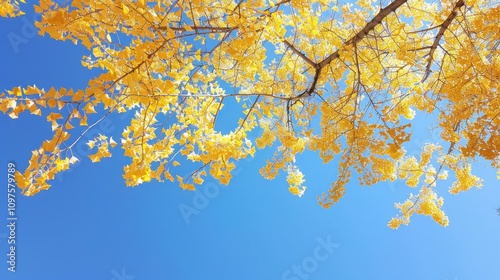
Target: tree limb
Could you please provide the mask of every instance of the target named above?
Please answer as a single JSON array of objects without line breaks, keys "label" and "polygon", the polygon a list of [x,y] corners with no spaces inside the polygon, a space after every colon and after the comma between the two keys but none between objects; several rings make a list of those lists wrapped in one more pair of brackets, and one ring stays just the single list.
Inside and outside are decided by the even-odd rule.
[{"label": "tree limb", "polygon": [[[386,7],[380,10],[380,12],[369,22],[365,26],[361,31],[354,35],[354,36],[344,43],[344,45],[356,44],[360,41],[372,30],[379,24],[381,23],[383,19],[396,10],[402,5],[408,1],[406,0],[396,0],[390,4]],[[327,65],[334,60],[340,57],[339,50],[337,50],[318,64],[319,68],[322,68]]]},{"label": "tree limb", "polygon": [[430,73],[430,69],[433,61],[433,56],[436,49],[439,44],[439,43],[445,32],[448,28],[457,15],[460,8],[465,5],[464,1],[463,0],[459,0],[446,20],[442,23],[437,35],[430,49],[429,53],[429,57],[426,68],[425,74],[422,80],[422,82],[426,80],[428,77]]}]

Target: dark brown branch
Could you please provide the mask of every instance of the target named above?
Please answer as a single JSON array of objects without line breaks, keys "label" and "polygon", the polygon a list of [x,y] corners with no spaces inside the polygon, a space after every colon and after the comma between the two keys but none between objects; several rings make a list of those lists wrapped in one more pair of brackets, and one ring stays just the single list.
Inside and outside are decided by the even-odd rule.
[{"label": "dark brown branch", "polygon": [[317,82],[321,73],[321,68],[316,68],[315,77],[314,75],[313,81],[310,87],[302,93],[292,98],[295,99],[299,99],[305,96],[310,96],[315,90]]},{"label": "dark brown branch", "polygon": [[430,73],[430,69],[433,61],[433,57],[434,53],[438,46],[441,39],[448,28],[449,26],[456,17],[460,8],[465,5],[464,1],[463,0],[459,0],[448,17],[440,26],[440,28],[436,37],[431,47],[429,52],[429,56],[426,68],[425,74],[422,80],[422,82],[426,80],[428,77]]},{"label": "dark brown branch", "polygon": [[[190,26],[190,28],[197,32],[200,30],[207,30],[213,32],[230,32],[238,28],[236,27],[230,27],[202,26]],[[182,27],[178,27],[170,26],[167,27],[163,26],[156,27],[156,29],[160,30],[164,30],[171,29],[175,31],[179,31],[186,32],[186,28]]]},{"label": "dark brown branch", "polygon": [[[385,18],[391,13],[398,9],[402,5],[408,1],[406,0],[396,0],[390,4],[386,7],[380,10],[380,11],[371,21],[367,23],[363,29],[343,44],[346,45],[355,45],[365,37],[371,31],[379,24],[381,23],[384,18]],[[327,65],[334,60],[340,57],[339,50],[337,50],[318,64],[319,68],[323,68],[326,64]]]},{"label": "dark brown branch", "polygon": [[242,129],[244,125],[251,113],[254,108],[258,102],[258,101],[260,97],[261,96],[257,96],[257,97],[253,103],[252,104],[248,111],[248,112],[245,116],[245,117],[242,122],[236,133],[237,133]]},{"label": "dark brown branch", "polygon": [[297,49],[290,43],[285,39],[283,42],[296,54],[313,67],[316,68],[318,68],[318,65],[311,60],[304,54]]}]

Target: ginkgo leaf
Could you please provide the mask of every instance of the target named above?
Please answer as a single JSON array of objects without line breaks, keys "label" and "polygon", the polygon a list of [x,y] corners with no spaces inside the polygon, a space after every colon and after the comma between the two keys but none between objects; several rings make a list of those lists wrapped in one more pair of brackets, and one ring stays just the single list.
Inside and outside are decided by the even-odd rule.
[{"label": "ginkgo leaf", "polygon": [[54,151],[56,144],[56,142],[51,140],[52,141],[46,140],[42,143],[42,149],[46,152],[50,152]]},{"label": "ginkgo leaf", "polygon": [[69,159],[69,162],[70,164],[74,164],[80,160],[76,157],[74,156],[73,156]]},{"label": "ginkgo leaf", "polygon": [[63,118],[61,114],[59,113],[51,112],[53,113],[50,113],[47,117],[47,121],[51,121],[52,122]]},{"label": "ginkgo leaf", "polygon": [[12,91],[13,94],[17,96],[22,96],[22,91],[21,87],[15,87]]},{"label": "ginkgo leaf", "polygon": [[122,6],[123,14],[126,15],[129,13],[129,8],[124,4],[122,4]]},{"label": "ginkgo leaf", "polygon": [[184,29],[189,32],[193,31],[195,30],[188,25],[189,24],[184,24]]},{"label": "ginkgo leaf", "polygon": [[95,109],[92,103],[87,103],[85,107],[84,108],[84,109],[87,114],[91,114],[98,113],[95,110]]},{"label": "ginkgo leaf", "polygon": [[109,142],[110,146],[113,148],[118,144],[114,141],[112,137],[110,137]]},{"label": "ginkgo leaf", "polygon": [[39,90],[36,86],[29,86],[24,90],[24,94],[28,95],[43,94],[43,92]]},{"label": "ginkgo leaf", "polygon": [[98,47],[94,47],[96,48],[93,48],[92,52],[95,57],[99,58],[104,56],[104,54],[102,53],[100,48]]},{"label": "ginkgo leaf", "polygon": [[66,121],[65,128],[67,130],[69,130],[74,128],[69,121],[67,123]]},{"label": "ginkgo leaf", "polygon": [[93,149],[96,142],[94,140],[90,140],[86,143],[87,145],[90,149]]},{"label": "ginkgo leaf", "polygon": [[100,158],[101,159],[98,154],[95,154],[87,156],[90,158],[93,163],[100,162]]},{"label": "ginkgo leaf", "polygon": [[48,99],[47,104],[50,108],[54,108],[57,104],[57,100],[53,98],[49,98],[51,99]]},{"label": "ginkgo leaf", "polygon": [[79,125],[81,126],[85,126],[89,125],[87,123],[87,117],[85,114],[80,120]]}]

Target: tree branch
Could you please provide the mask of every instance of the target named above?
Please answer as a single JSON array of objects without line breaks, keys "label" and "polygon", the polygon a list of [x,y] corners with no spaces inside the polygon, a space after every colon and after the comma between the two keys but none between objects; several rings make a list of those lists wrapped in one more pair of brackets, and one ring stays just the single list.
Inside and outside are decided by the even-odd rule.
[{"label": "tree branch", "polygon": [[430,73],[430,69],[433,61],[433,56],[436,49],[439,44],[439,43],[445,32],[448,28],[457,15],[460,8],[465,5],[464,1],[463,0],[459,0],[446,20],[442,23],[437,35],[430,49],[429,53],[429,57],[426,68],[425,74],[422,80],[422,82],[426,80],[428,77]]},{"label": "tree branch", "polygon": [[283,42],[296,54],[313,67],[316,68],[318,68],[318,65],[311,60],[304,54],[297,49],[290,43],[285,39]]},{"label": "tree branch", "polygon": [[[371,31],[379,24],[381,23],[383,19],[396,10],[402,5],[408,1],[406,0],[396,0],[390,4],[386,7],[380,10],[380,12],[369,22],[365,26],[361,31],[354,35],[354,36],[344,43],[344,45],[356,44],[364,38]],[[318,64],[319,68],[322,68],[327,65],[331,62],[339,57],[339,50],[337,50]]]}]

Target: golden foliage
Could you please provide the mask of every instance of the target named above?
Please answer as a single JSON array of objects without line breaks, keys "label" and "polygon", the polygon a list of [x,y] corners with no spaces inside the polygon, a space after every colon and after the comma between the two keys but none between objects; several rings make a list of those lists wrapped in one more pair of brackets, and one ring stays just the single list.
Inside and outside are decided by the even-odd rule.
[{"label": "golden foliage", "polygon": [[[443,2],[408,0],[381,1],[361,0],[351,3],[330,0],[282,1],[255,0],[249,1],[221,0],[151,1],[72,0],[60,4],[50,0],[41,0],[34,9],[43,16],[36,24],[39,34],[85,46],[89,54],[81,59],[87,69],[100,69],[102,73],[89,81],[86,89],[53,88],[46,90],[33,86],[16,87],[0,94],[0,110],[14,119],[24,112],[46,117],[55,134],[32,153],[28,168],[15,176],[24,194],[31,195],[50,187],[47,182],[79,160],[71,152],[87,130],[113,113],[136,111],[130,123],[123,131],[118,144],[108,135],[99,135],[87,143],[93,152],[89,157],[92,163],[111,156],[111,149],[119,145],[131,161],[124,169],[124,180],[129,187],[153,180],[177,181],[183,189],[194,190],[209,174],[223,184],[229,184],[236,161],[254,154],[256,147],[274,149],[274,155],[260,171],[265,178],[273,179],[282,171],[286,173],[290,193],[303,196],[305,178],[296,163],[296,155],[306,150],[317,151],[324,163],[338,159],[338,176],[329,191],[318,197],[320,205],[327,208],[335,204],[344,194],[354,172],[362,186],[401,179],[411,188],[420,188],[419,193],[396,205],[401,214],[388,223],[393,228],[409,223],[411,214],[427,215],[445,227],[449,222],[441,208],[444,201],[436,193],[436,180],[447,180],[449,170],[456,178],[449,191],[454,194],[481,186],[481,180],[470,172],[473,157],[481,157],[500,169],[500,107],[499,86],[500,6],[498,2],[486,0],[452,0]],[[420,158],[407,155],[404,146],[412,137],[411,125],[415,118],[424,114],[437,120],[442,141],[424,146]],[[226,134],[216,129],[220,113],[230,99],[235,99],[242,113],[237,126]],[[16,1],[1,1],[0,16],[7,17],[21,15]],[[185,176],[177,175],[174,169],[186,160],[199,164],[199,168]],[[248,133],[256,129],[260,134],[255,143],[248,139]],[[79,134],[73,131],[77,125],[88,128]]]},{"label": "golden foliage", "polygon": [[25,4],[26,2],[23,0],[18,0],[20,1],[14,0],[0,0],[0,17],[15,17],[20,16],[24,14],[21,10],[19,1],[20,2]]}]

